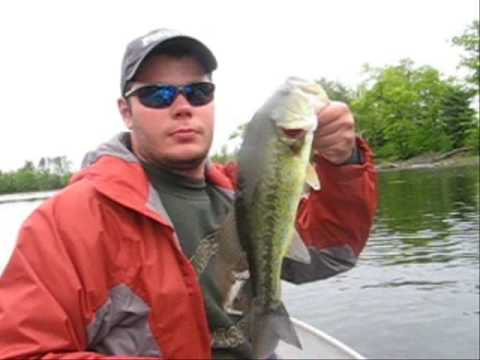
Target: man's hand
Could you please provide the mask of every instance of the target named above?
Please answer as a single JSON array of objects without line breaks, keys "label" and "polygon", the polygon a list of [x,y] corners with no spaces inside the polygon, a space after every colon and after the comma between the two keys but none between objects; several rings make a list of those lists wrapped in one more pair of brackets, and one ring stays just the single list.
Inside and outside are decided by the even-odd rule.
[{"label": "man's hand", "polygon": [[330,162],[334,164],[339,165],[344,163],[351,158],[355,145],[355,128],[353,116],[348,106],[344,103],[332,101],[317,114],[318,124],[314,137],[313,148],[316,155],[321,155]]}]

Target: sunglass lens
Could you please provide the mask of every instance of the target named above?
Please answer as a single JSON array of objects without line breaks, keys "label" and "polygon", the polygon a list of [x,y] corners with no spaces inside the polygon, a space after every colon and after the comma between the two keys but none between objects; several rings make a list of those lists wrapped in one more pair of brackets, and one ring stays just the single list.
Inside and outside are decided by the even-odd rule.
[{"label": "sunglass lens", "polygon": [[147,107],[154,108],[165,108],[171,106],[180,91],[192,106],[202,106],[212,101],[215,87],[213,83],[205,82],[200,82],[198,83],[194,83],[184,86],[177,87],[172,85],[157,85],[147,86],[137,89],[134,93],[142,104]]},{"label": "sunglass lens", "polygon": [[172,86],[150,86],[139,89],[137,95],[139,99],[142,104],[148,107],[155,108],[164,108],[170,106],[173,102],[176,96],[177,92],[176,88]]},{"label": "sunglass lens", "polygon": [[214,84],[206,82],[202,83],[197,83],[191,84],[185,87],[185,93],[187,98],[191,105],[195,106],[199,106],[204,105],[210,102],[213,98],[214,88]]}]

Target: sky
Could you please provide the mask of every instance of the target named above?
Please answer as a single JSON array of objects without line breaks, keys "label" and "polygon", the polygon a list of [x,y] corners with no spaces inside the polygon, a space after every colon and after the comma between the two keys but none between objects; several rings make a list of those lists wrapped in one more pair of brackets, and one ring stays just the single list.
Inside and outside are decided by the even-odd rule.
[{"label": "sky", "polygon": [[132,39],[160,27],[175,28],[198,38],[214,51],[220,66],[213,76],[216,87],[216,120],[213,152],[219,150],[239,124],[246,122],[285,78],[292,75],[313,78],[323,77],[353,86],[362,80],[362,65],[366,63],[374,66],[395,65],[403,58],[412,58],[417,65],[431,65],[446,75],[456,75],[461,51],[450,44],[451,37],[461,34],[479,13],[479,0],[364,0],[228,1],[146,1],[92,1],[17,0],[0,2],[0,94],[2,133],[0,144],[0,171],[19,169],[27,159],[37,163],[41,157],[67,156],[76,171],[85,153],[125,129],[116,104],[120,91],[120,64],[127,43]]}]

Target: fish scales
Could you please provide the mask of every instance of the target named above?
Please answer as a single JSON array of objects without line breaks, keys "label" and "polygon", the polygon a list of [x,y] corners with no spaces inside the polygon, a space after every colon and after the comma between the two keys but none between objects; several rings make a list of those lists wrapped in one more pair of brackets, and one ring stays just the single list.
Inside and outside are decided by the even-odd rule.
[{"label": "fish scales", "polygon": [[[239,171],[239,190],[235,205],[235,215],[239,238],[247,255],[253,293],[247,314],[249,334],[255,357],[264,358],[270,356],[281,339],[293,345],[301,347],[300,342],[281,299],[281,274],[283,258],[285,257],[294,237],[296,212],[304,189],[313,136],[317,123],[316,112],[329,101],[322,88],[317,83],[305,81],[297,78],[289,78],[283,87],[278,90],[260,109],[246,127],[243,142],[238,155]],[[308,251],[300,239],[300,245],[308,255]]]},{"label": "fish scales", "polygon": [[[253,259],[258,269],[253,275],[255,291],[261,302],[266,306],[276,306],[280,298],[280,276],[282,261],[288,247],[287,239],[291,237],[293,232],[293,225],[297,207],[303,185],[304,171],[301,166],[302,159],[292,158],[291,149],[284,143],[274,140],[267,148],[271,154],[265,158],[275,160],[269,163],[262,180],[259,184],[254,198],[255,202],[251,211],[252,228],[255,229],[251,237],[253,251],[257,254],[261,254]],[[302,153],[294,155],[302,158]]]}]

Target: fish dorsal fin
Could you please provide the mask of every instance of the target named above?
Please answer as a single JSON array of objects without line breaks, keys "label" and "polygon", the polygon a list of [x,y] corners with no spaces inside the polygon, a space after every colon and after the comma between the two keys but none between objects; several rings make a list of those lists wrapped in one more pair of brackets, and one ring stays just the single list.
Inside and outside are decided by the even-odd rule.
[{"label": "fish dorsal fin", "polygon": [[320,180],[316,171],[314,167],[310,162],[307,166],[306,177],[306,182],[313,190],[317,191],[321,190],[321,185]]},{"label": "fish dorsal fin", "polygon": [[305,244],[295,228],[292,241],[290,247],[286,256],[293,260],[306,264],[310,264],[311,260],[310,254]]}]

